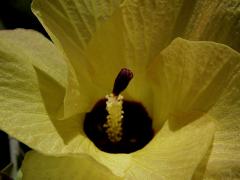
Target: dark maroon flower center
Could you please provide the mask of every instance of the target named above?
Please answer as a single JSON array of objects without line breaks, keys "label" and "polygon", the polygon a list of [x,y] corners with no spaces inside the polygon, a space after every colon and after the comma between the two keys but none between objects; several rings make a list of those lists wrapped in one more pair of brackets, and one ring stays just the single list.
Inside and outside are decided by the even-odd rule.
[{"label": "dark maroon flower center", "polygon": [[[112,141],[109,137],[109,132],[107,132],[106,126],[107,118],[109,114],[106,107],[107,99],[100,99],[95,105],[90,112],[86,114],[84,122],[84,130],[89,139],[101,150],[110,153],[130,153],[138,150],[144,147],[153,137],[154,133],[152,127],[152,121],[143,105],[141,103],[132,101],[122,100],[122,106],[123,116],[121,120],[121,136],[120,140],[116,141]],[[113,91],[113,95],[117,96],[126,88],[133,75],[131,71],[127,69],[122,69],[118,75],[115,81]]]}]

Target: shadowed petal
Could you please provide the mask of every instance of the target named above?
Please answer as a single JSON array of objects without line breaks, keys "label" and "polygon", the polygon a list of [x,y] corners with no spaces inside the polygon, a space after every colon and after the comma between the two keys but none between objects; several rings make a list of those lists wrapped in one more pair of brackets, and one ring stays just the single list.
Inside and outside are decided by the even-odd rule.
[{"label": "shadowed petal", "polygon": [[214,0],[211,1],[207,0],[126,0],[123,4],[123,14],[127,35],[128,45],[130,58],[135,59],[139,61],[143,61],[147,64],[163,49],[175,38],[180,37],[191,40],[208,40],[223,43],[239,51],[240,39],[239,33],[240,29],[239,23],[240,17],[239,11],[240,3],[238,0],[222,0],[224,1]]},{"label": "shadowed petal", "polygon": [[[240,51],[240,38],[239,34],[240,28],[240,2],[237,0],[221,0],[223,1],[215,0],[198,0],[196,1],[186,1],[185,12],[190,10],[191,15],[188,19],[184,20],[184,15],[181,19],[178,24],[183,30],[181,35],[179,34],[181,37],[192,40],[199,40],[212,41],[220,43],[225,44],[238,51]],[[192,9],[189,9],[189,5],[193,4]],[[183,16],[184,14],[184,8],[183,10]],[[178,29],[178,27],[175,28]]]},{"label": "shadowed petal", "polygon": [[[232,73],[234,74],[232,78],[229,82],[225,87],[221,97],[209,112],[216,120],[218,120],[217,126],[217,130],[215,136],[213,146],[209,156],[205,158],[207,158],[208,162],[205,168],[206,172],[202,173],[202,176],[206,179],[240,179],[240,144],[239,146],[240,138],[240,85],[240,75],[239,71],[240,67],[236,66]],[[196,171],[196,177],[199,177],[199,173]]]}]

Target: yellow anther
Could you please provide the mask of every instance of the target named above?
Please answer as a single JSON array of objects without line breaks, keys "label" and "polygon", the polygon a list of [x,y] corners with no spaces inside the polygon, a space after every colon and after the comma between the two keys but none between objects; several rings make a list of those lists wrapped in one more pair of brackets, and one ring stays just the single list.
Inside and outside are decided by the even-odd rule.
[{"label": "yellow anther", "polygon": [[122,125],[123,113],[124,113],[122,109],[123,100],[123,96],[121,95],[116,96],[112,94],[106,96],[107,101],[106,102],[106,109],[108,113],[107,120],[103,127],[106,128],[106,132],[108,136],[108,139],[112,142],[117,142],[121,140],[122,138]]}]

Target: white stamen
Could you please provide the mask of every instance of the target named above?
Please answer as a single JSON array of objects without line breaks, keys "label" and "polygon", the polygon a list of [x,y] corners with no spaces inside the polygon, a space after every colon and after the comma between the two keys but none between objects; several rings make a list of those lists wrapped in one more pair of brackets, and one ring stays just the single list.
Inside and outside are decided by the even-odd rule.
[{"label": "white stamen", "polygon": [[121,140],[122,138],[122,125],[123,113],[124,113],[122,109],[123,100],[123,96],[121,95],[116,96],[112,94],[108,95],[106,95],[106,100],[107,98],[106,105],[106,109],[108,113],[107,120],[103,127],[106,128],[106,132],[110,141],[113,142],[117,142]]}]

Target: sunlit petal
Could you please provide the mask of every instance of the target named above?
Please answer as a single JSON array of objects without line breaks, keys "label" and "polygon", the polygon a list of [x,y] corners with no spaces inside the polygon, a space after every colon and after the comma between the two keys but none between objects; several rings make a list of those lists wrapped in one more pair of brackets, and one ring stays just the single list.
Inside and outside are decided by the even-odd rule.
[{"label": "sunlit petal", "polygon": [[[91,68],[91,59],[86,56],[84,51],[95,32],[99,27],[102,22],[109,18],[119,4],[119,1],[104,1],[98,2],[94,1],[58,0],[49,0],[43,1],[39,0],[35,0],[32,5],[33,11],[46,29],[57,47],[61,49],[66,54],[70,71],[68,88],[66,92],[64,113],[62,118],[66,118],[81,112],[85,112],[90,109],[93,104],[99,96],[101,88],[97,86],[94,82],[95,69]],[[106,75],[105,69],[103,69],[101,73]],[[96,61],[101,61],[101,59],[93,59]],[[109,74],[109,78],[113,76],[110,72]],[[108,67],[109,71],[112,70]]]},{"label": "sunlit petal", "polygon": [[[157,122],[155,120],[155,128],[160,127],[162,122],[172,116],[177,118],[189,117],[179,122],[175,128],[180,128],[193,121],[196,117],[201,116],[202,113],[206,113],[214,119],[217,127],[212,148],[208,152],[195,173],[194,178],[199,179],[200,177],[211,178],[234,178],[239,177],[239,159],[240,154],[238,143],[240,139],[239,134],[239,78],[240,56],[237,52],[226,46],[210,42],[193,42],[180,39],[176,39],[171,45],[162,52],[156,60],[152,67],[158,76],[151,76],[154,81],[154,89],[156,97],[155,106],[155,119],[159,118]],[[176,124],[179,121],[175,120]]]},{"label": "sunlit petal", "polygon": [[129,163],[129,155],[112,155],[98,150],[95,146],[84,134],[82,126],[85,114],[79,114],[63,121],[56,120],[57,112],[61,106],[65,91],[66,79],[66,65],[64,62],[64,58],[55,48],[51,42],[37,32],[26,30],[18,30],[16,31],[0,31],[0,61],[1,65],[0,74],[1,79],[0,94],[0,111],[1,115],[0,122],[0,128],[19,140],[36,150],[46,154],[56,155],[77,153],[87,153],[100,162],[108,167],[117,174],[122,175]]},{"label": "sunlit petal", "polygon": [[[179,129],[174,129],[176,128],[176,119],[167,121],[164,126],[161,130],[147,146],[143,149],[133,154],[133,160],[131,165],[127,173],[127,177],[134,179],[162,179],[173,180],[178,179],[180,180],[191,179],[192,176],[196,168],[211,146],[215,130],[214,120],[210,116],[204,115],[199,118],[195,119],[195,121]],[[178,119],[178,123],[179,122],[189,117],[183,117]]]},{"label": "sunlit petal", "polygon": [[[153,81],[154,99],[154,117],[153,117],[156,129],[160,127],[162,122],[167,119],[169,115],[183,116],[192,112],[206,113],[210,110],[221,96],[227,84],[234,78],[236,70],[239,66],[240,60],[240,54],[226,46],[211,42],[200,42],[188,41],[178,38],[171,43],[166,49],[161,52],[152,65],[149,71],[150,76]],[[182,122],[183,125],[187,122]]]},{"label": "sunlit petal", "polygon": [[[0,106],[1,116],[0,121],[1,129],[7,132],[12,136],[22,141],[32,147],[42,151],[51,151],[54,146],[54,142],[61,142],[61,139],[52,123],[50,116],[56,114],[62,103],[65,91],[67,70],[63,57],[50,41],[40,34],[31,30],[17,30],[13,31],[0,31],[0,60],[1,64],[0,75],[1,79],[0,92],[1,90],[0,97],[1,101]],[[47,83],[49,87],[45,87]],[[50,94],[52,96],[46,96]]]},{"label": "sunlit petal", "polygon": [[23,179],[30,180],[40,180],[47,179],[51,180],[62,179],[67,179],[76,180],[83,179],[90,180],[95,179],[102,180],[100,179],[107,180],[116,180],[120,178],[112,174],[110,170],[100,164],[87,155],[57,157],[49,156],[45,156],[33,151],[28,153],[25,157],[22,168],[23,174]]}]

